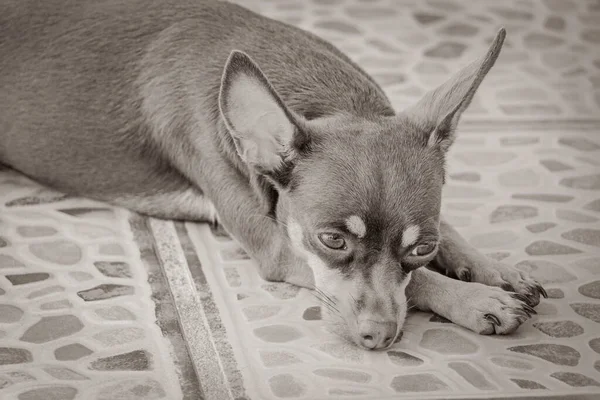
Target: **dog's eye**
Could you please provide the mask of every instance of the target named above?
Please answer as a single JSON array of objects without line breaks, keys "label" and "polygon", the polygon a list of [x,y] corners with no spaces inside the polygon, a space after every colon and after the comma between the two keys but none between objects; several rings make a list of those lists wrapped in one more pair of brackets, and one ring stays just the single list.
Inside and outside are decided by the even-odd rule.
[{"label": "dog's eye", "polygon": [[411,256],[415,256],[420,257],[426,256],[432,253],[436,248],[437,244],[433,242],[429,242],[431,243],[428,243],[416,246],[411,252]]},{"label": "dog's eye", "polygon": [[346,248],[346,243],[342,236],[336,233],[322,233],[318,235],[320,242],[327,247],[331,249],[338,250],[342,250]]}]

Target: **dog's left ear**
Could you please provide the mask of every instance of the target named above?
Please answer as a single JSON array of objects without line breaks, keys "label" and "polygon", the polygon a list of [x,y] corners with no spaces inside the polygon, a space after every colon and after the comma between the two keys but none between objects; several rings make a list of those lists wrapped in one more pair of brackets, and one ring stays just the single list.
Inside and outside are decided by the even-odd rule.
[{"label": "dog's left ear", "polygon": [[417,103],[398,115],[404,118],[408,118],[420,126],[427,127],[426,137],[424,141],[429,146],[439,146],[444,152],[448,149],[454,140],[455,130],[461,115],[469,105],[478,88],[486,75],[492,67],[498,57],[507,32],[502,27],[495,37],[486,55],[482,58],[465,67],[450,79],[437,88],[429,92]]},{"label": "dog's left ear", "polygon": [[274,173],[283,168],[307,145],[308,137],[300,128],[302,120],[287,107],[256,63],[244,52],[233,50],[229,56],[224,69],[219,96],[219,106],[222,118],[235,144],[237,152],[243,161],[265,174]]}]

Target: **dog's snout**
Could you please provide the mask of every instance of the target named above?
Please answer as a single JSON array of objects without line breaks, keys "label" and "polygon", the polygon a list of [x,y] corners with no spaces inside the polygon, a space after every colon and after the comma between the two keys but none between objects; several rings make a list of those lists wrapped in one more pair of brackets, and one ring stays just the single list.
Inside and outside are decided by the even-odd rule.
[{"label": "dog's snout", "polygon": [[373,350],[388,347],[395,338],[397,330],[397,323],[392,321],[384,322],[380,322],[369,320],[364,320],[359,325],[359,336],[360,344],[365,348]]}]

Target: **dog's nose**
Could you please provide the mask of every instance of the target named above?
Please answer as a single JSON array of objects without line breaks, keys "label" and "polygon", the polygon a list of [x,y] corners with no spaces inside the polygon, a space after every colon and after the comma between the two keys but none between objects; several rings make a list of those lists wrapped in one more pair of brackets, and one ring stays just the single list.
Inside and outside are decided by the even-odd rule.
[{"label": "dog's nose", "polygon": [[360,344],[365,348],[373,350],[388,347],[395,337],[397,330],[397,323],[392,321],[384,322],[379,322],[370,320],[366,320],[359,323],[359,329]]}]

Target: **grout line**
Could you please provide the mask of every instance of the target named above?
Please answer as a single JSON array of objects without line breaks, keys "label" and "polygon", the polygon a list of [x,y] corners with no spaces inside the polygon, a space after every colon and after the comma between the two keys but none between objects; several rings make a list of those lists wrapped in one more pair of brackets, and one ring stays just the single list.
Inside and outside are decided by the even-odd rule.
[{"label": "grout line", "polygon": [[219,359],[216,347],[208,328],[208,322],[198,292],[197,292],[175,229],[173,222],[149,218],[149,225],[156,241],[156,250],[174,300],[184,336],[206,400],[222,400],[233,399],[232,393],[228,390],[227,380]]},{"label": "grout line", "polygon": [[468,133],[483,133],[491,131],[498,132],[509,132],[517,134],[520,132],[557,131],[575,132],[595,130],[600,132],[600,119],[561,120],[544,119],[528,120],[518,120],[496,119],[492,118],[488,119],[469,119],[466,115],[463,120],[459,123],[458,131]]}]

